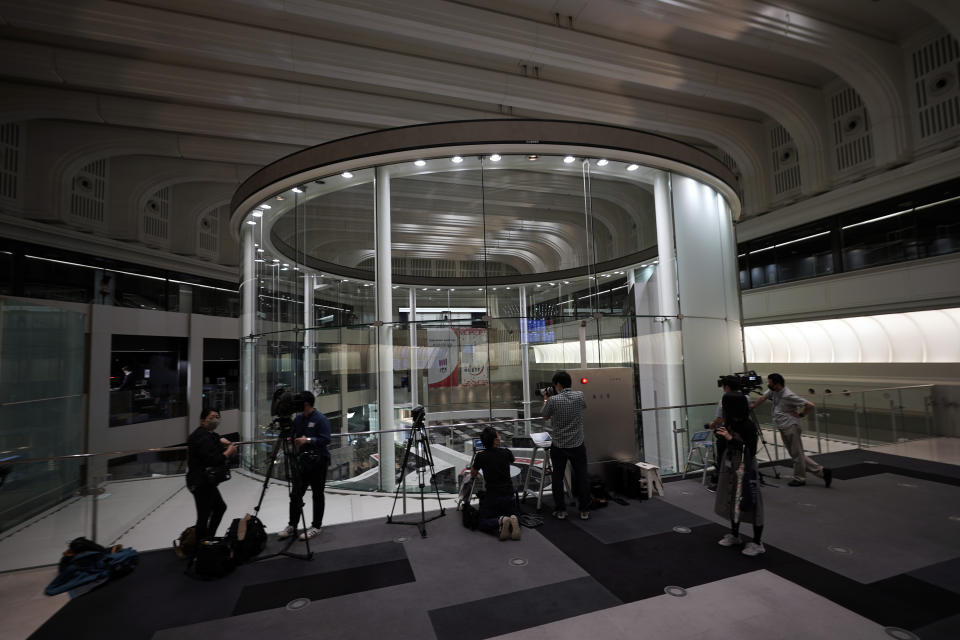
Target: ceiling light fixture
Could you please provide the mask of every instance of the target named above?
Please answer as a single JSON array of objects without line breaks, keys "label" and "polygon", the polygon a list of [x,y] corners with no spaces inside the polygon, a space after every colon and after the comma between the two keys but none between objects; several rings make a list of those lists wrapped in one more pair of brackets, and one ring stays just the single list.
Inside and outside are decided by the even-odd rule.
[{"label": "ceiling light fixture", "polygon": [[639,167],[639,165],[635,164],[631,164],[626,167],[627,171],[636,171]]},{"label": "ceiling light fixture", "polygon": [[598,166],[602,167],[607,165],[608,164],[608,160],[606,159],[601,159],[597,161],[597,166]]},{"label": "ceiling light fixture", "polygon": [[488,158],[492,161],[495,162],[499,162],[501,159],[501,155],[496,153],[494,153]]},{"label": "ceiling light fixture", "polygon": [[563,158],[563,162],[567,164],[573,163],[575,160],[574,156],[568,155]]},{"label": "ceiling light fixture", "polygon": [[451,161],[456,164],[462,163],[463,159],[461,156],[458,155],[451,158]]},{"label": "ceiling light fixture", "polygon": [[532,154],[527,156],[528,161],[534,161],[538,160],[539,156],[535,154]]},{"label": "ceiling light fixture", "polygon": [[420,167],[422,167],[426,165],[426,161],[422,160],[423,159],[419,159],[414,162],[415,166]]},{"label": "ceiling light fixture", "polygon": [[257,222],[253,220],[249,220],[248,219],[247,224],[252,225],[256,225],[257,223]]},{"label": "ceiling light fixture", "polygon": [[252,212],[253,217],[257,217],[258,218],[263,216],[263,211],[257,210]]},{"label": "ceiling light fixture", "polygon": [[297,187],[293,187],[295,188],[292,188],[292,192],[298,194],[303,193],[303,190]]},{"label": "ceiling light fixture", "polygon": [[348,179],[353,178],[353,174],[349,171],[345,171],[341,173],[341,177]]}]

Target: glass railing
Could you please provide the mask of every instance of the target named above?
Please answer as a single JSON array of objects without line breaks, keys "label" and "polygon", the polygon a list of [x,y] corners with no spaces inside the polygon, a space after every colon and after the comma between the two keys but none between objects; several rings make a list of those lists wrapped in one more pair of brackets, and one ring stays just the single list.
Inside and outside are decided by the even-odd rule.
[{"label": "glass railing", "polygon": [[[70,540],[83,536],[105,545],[122,544],[142,551],[170,547],[184,529],[195,523],[194,499],[185,486],[186,446],[154,449],[15,460],[2,464],[3,483],[0,487],[0,572],[56,563]],[[399,489],[406,501],[419,500],[418,464],[424,463],[423,452],[411,447],[406,471],[400,474],[409,427],[385,432],[333,433],[324,524],[334,524],[387,516],[394,507],[393,491],[382,494],[379,476],[380,438],[386,436],[395,444],[394,479],[404,477]],[[218,486],[228,507],[218,532],[223,535],[231,520],[260,507],[258,514],[271,532],[286,525],[288,504],[287,480],[282,451],[276,433],[265,427],[259,430],[264,437],[241,445],[248,450],[242,467],[232,469],[232,479]],[[463,473],[472,460],[473,442],[485,426],[492,425],[500,432],[502,445],[512,449],[517,459],[517,487],[526,480],[531,448],[529,432],[550,430],[541,418],[475,421],[427,426],[438,490],[445,507],[454,505]],[[265,465],[274,452],[278,452],[269,483],[263,474],[254,472],[249,460]],[[427,484],[425,500],[437,500],[432,484]],[[419,506],[396,504],[396,515]],[[539,473],[535,473],[533,483],[539,483]]]},{"label": "glass railing", "polygon": [[[810,453],[827,453],[844,449],[873,447],[930,437],[934,436],[932,401],[934,385],[918,385],[826,394],[804,397],[815,405],[815,410],[803,421],[804,447]],[[756,417],[762,429],[770,434],[770,439],[784,457],[773,423],[771,403],[767,402],[756,408]]]}]

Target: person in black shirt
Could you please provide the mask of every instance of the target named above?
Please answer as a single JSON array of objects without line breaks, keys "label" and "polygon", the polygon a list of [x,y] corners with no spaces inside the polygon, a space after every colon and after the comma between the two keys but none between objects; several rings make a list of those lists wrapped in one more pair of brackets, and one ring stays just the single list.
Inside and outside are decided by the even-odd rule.
[{"label": "person in black shirt", "polygon": [[715,429],[717,438],[725,441],[725,448],[717,463],[720,469],[714,512],[731,520],[731,531],[718,542],[722,546],[730,547],[743,545],[739,532],[740,522],[750,522],[753,526],[753,539],[744,546],[742,553],[748,556],[756,556],[765,552],[761,539],[763,530],[764,514],[756,457],[758,438],[756,426],[749,417],[749,406],[746,396],[739,392],[728,392],[721,399],[723,423]]},{"label": "person in black shirt", "polygon": [[325,507],[325,485],[330,459],[328,447],[331,441],[331,424],[323,414],[314,408],[315,397],[310,391],[303,391],[297,396],[303,403],[293,421],[292,437],[298,453],[296,462],[298,471],[292,479],[292,490],[290,499],[288,526],[278,533],[278,539],[286,539],[294,534],[304,506],[303,499],[308,487],[312,489],[313,518],[311,526],[298,536],[301,541],[320,535]]},{"label": "person in black shirt", "polygon": [[513,485],[510,475],[510,466],[514,461],[514,457],[510,449],[500,448],[500,436],[493,427],[488,426],[482,431],[480,438],[485,448],[476,453],[471,470],[471,481],[475,480],[478,473],[483,472],[485,491],[480,500],[479,529],[485,532],[498,535],[502,541],[510,537],[515,540],[519,540],[521,531],[516,509]]},{"label": "person in black shirt", "polygon": [[220,422],[220,413],[214,409],[206,408],[201,413],[201,425],[188,437],[188,468],[186,476],[187,487],[194,497],[197,512],[196,537],[198,541],[215,535],[227,507],[215,483],[210,480],[206,471],[209,467],[223,467],[226,463],[226,459],[235,454],[238,447],[218,435],[215,431]]}]

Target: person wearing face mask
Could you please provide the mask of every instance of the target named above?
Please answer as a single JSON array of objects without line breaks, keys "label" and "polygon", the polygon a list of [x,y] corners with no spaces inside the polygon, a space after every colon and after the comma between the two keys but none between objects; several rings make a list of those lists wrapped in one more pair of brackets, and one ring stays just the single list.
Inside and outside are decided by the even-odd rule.
[{"label": "person wearing face mask", "polygon": [[823,480],[826,488],[831,486],[832,472],[805,455],[803,450],[800,420],[814,409],[814,404],[798,396],[785,386],[785,379],[779,373],[772,373],[767,376],[768,390],[758,399],[751,403],[749,408],[752,409],[769,399],[773,402],[773,420],[793,461],[793,477],[788,483],[789,487],[805,486],[807,472],[811,472]]},{"label": "person wearing face mask", "polygon": [[186,477],[187,486],[194,498],[197,512],[196,537],[198,541],[205,538],[214,537],[227,507],[208,469],[224,467],[227,459],[236,453],[237,446],[214,432],[221,422],[218,410],[207,408],[200,413],[201,425],[188,437],[188,467]]}]

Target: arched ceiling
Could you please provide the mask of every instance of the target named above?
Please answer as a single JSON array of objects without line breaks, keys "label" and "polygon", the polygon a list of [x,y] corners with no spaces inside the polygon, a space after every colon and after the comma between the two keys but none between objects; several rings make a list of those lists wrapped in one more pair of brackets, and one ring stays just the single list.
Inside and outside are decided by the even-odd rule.
[{"label": "arched ceiling", "polygon": [[[157,185],[168,184],[171,173],[186,183],[204,183],[189,173],[219,162],[238,183],[255,168],[299,149],[357,133],[418,123],[481,118],[532,117],[591,121],[652,131],[694,144],[719,158],[740,176],[745,220],[904,164],[956,143],[960,126],[920,140],[910,57],[919,45],[960,32],[960,2],[932,0],[323,0],[294,2],[259,0],[0,0],[0,122],[25,126],[23,189],[18,197],[0,201],[4,219],[61,220],[60,199],[42,196],[42,203],[28,202],[32,194],[60,193],[68,169],[99,158],[150,155],[182,161],[183,170],[157,175]],[[837,119],[830,102],[842,90],[863,104],[873,155],[851,169],[838,165]],[[530,260],[553,265],[567,248],[558,240],[516,249]],[[225,235],[220,263],[228,266],[238,255]],[[222,184],[210,182],[210,201],[222,200]],[[784,180],[784,163],[796,163],[795,181]],[[106,228],[103,235],[125,240],[124,232]],[[421,189],[444,189],[436,180]],[[69,143],[73,130],[83,145]],[[625,205],[610,201],[611,211]]]}]

